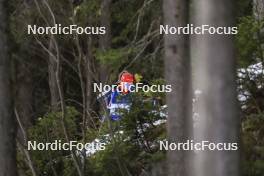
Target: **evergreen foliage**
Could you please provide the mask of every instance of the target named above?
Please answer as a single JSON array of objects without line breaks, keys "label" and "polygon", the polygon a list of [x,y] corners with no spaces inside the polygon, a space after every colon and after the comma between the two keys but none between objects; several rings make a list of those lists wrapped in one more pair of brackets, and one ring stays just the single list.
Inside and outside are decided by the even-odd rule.
[{"label": "evergreen foliage", "polygon": [[[80,152],[75,150],[80,162],[86,161],[85,166],[86,175],[97,176],[110,176],[139,175],[150,172],[155,163],[163,162],[166,154],[159,150],[158,141],[166,139],[166,115],[165,94],[155,93],[134,93],[132,106],[129,112],[125,112],[121,121],[113,122],[106,117],[102,123],[102,115],[108,116],[94,107],[88,115],[92,123],[84,124],[82,120],[83,113],[81,79],[79,73],[85,74],[82,61],[77,59],[80,54],[84,59],[87,53],[88,41],[87,35],[76,36],[56,35],[55,38],[58,44],[59,55],[62,59],[62,85],[65,96],[66,112],[65,124],[69,134],[69,139],[84,143],[92,142],[96,139],[106,143],[106,149],[85,157]],[[33,116],[38,118],[33,118],[33,124],[28,130],[28,140],[42,142],[53,142],[57,140],[66,141],[62,126],[62,110],[51,111],[48,82],[48,54],[43,47],[49,47],[49,36],[26,35],[27,24],[36,24],[40,26],[48,26],[54,23],[49,8],[51,9],[57,22],[63,25],[76,24],[83,26],[100,26],[101,9],[99,0],[85,0],[75,6],[68,1],[61,0],[27,1],[10,0],[10,7],[13,12],[10,18],[10,25],[12,40],[12,54],[14,71],[18,65],[23,63],[31,74],[33,101]],[[98,65],[105,64],[109,69],[110,83],[114,84],[118,78],[118,74],[124,69],[140,75],[141,82],[148,84],[163,84],[163,40],[159,32],[159,26],[162,22],[162,0],[141,1],[135,0],[113,0],[111,10],[111,30],[112,38],[111,43],[112,47],[103,52],[99,47],[99,36],[92,36],[93,44],[91,50],[93,61],[90,67],[93,75],[92,82],[98,82]],[[263,176],[264,170],[264,71],[253,78],[248,75],[247,67],[260,63],[264,66],[263,47],[263,29],[264,21],[256,21],[251,13],[252,6],[248,0],[239,0],[238,6],[237,23],[240,32],[236,37],[236,44],[238,52],[237,60],[239,64],[239,69],[244,69],[243,77],[237,77],[239,93],[248,93],[247,97],[241,104],[241,133],[242,139],[241,144],[243,151],[242,162],[243,176]],[[77,172],[69,151],[52,151],[29,151],[38,174],[49,176],[54,175],[75,176]],[[22,151],[18,151],[17,157],[19,170],[25,175],[32,175]],[[14,84],[18,84],[19,76],[15,71],[13,78]],[[83,137],[82,130],[84,125],[86,130]],[[99,105],[94,99],[92,105]],[[47,2],[48,6],[43,2]]]}]

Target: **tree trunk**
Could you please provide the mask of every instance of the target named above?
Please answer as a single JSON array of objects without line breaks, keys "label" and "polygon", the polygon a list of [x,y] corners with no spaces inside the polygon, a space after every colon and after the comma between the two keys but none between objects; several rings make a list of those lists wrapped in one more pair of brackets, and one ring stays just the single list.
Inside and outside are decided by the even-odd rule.
[{"label": "tree trunk", "polygon": [[[199,114],[194,133],[198,142],[205,141],[209,141],[213,143],[238,143],[239,129],[239,124],[240,120],[238,114],[238,108],[236,90],[236,77],[234,43],[232,35],[211,35],[207,34],[205,35],[197,35],[195,41],[194,47],[195,51],[194,65],[196,78],[195,81],[195,87],[201,90],[201,94],[197,103],[197,109],[194,110]],[[221,151],[217,150],[209,151],[207,150],[202,152],[197,152],[195,160],[196,167],[195,172],[195,176],[239,176],[239,151]],[[201,0],[194,3],[196,8],[195,10],[196,24],[197,25],[207,24],[213,26],[234,26],[234,1],[230,0]]]},{"label": "tree trunk", "polygon": [[89,121],[90,127],[92,122],[91,115],[91,109],[93,109],[92,104],[93,104],[95,95],[93,95],[92,85],[94,74],[93,76],[92,64],[93,66],[93,61],[92,44],[92,38],[91,35],[88,39],[88,43],[87,54],[85,58],[85,63],[86,85],[86,107],[85,107],[87,112],[88,112]]},{"label": "tree trunk", "polygon": [[53,40],[52,38],[50,39],[49,48],[50,53],[49,56],[48,65],[49,83],[50,93],[51,107],[53,111],[56,111],[58,108],[59,101],[60,101],[58,89],[56,77],[57,61],[56,62],[57,58],[55,56],[55,45]]},{"label": "tree trunk", "polygon": [[[21,62],[17,63],[17,67],[16,94],[16,108],[18,113],[24,129],[26,130],[31,126],[33,119],[32,112],[33,114],[32,106],[33,98],[33,94],[32,79],[31,74],[26,66],[25,60]],[[23,134],[20,128],[18,128],[17,135],[18,139],[22,145],[26,143]]]},{"label": "tree trunk", "polygon": [[[101,26],[107,27],[106,28],[106,34],[102,35],[100,35],[99,42],[100,48],[102,52],[104,52],[111,48],[111,43],[111,8],[110,10],[112,0],[102,0],[101,5],[101,16],[100,21],[101,19]],[[106,83],[108,80],[109,70],[106,65],[101,63],[100,68],[100,80],[102,83]]]},{"label": "tree trunk", "polygon": [[[167,94],[168,116],[167,129],[169,142],[173,142],[177,143],[186,141],[189,135],[189,129],[191,117],[191,98],[190,69],[189,46],[189,35],[172,35],[168,34],[170,35],[165,35],[165,73],[166,83],[172,86],[172,92]],[[188,7],[189,3],[185,0],[164,0],[163,5],[164,19],[165,25],[176,26],[186,26],[188,22]],[[174,150],[176,151],[168,151],[167,159],[168,163],[168,176],[183,176],[187,175],[186,168],[187,154],[182,151]]]},{"label": "tree trunk", "polygon": [[264,0],[253,0],[253,13],[256,20],[258,20],[258,21],[263,19],[264,15]]},{"label": "tree trunk", "polygon": [[7,46],[7,19],[6,10],[8,1],[0,0],[0,22],[1,20],[0,27],[0,141],[1,139],[0,146],[0,171],[1,175],[6,176],[17,176],[16,161],[16,147],[15,138],[16,134],[15,121],[14,116],[12,112],[11,89],[10,78],[10,59],[8,55]]}]

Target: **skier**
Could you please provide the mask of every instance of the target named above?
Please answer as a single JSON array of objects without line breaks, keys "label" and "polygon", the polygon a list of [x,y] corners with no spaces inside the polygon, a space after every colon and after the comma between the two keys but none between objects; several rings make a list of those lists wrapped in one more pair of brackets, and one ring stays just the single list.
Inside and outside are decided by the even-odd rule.
[{"label": "skier", "polygon": [[131,98],[131,88],[133,87],[135,80],[134,75],[126,71],[123,71],[119,76],[119,81],[118,79],[117,85],[114,90],[104,94],[103,97],[105,101],[107,109],[109,110],[109,114],[110,118],[114,121],[117,121],[121,119],[123,114],[122,111],[129,111],[131,106],[132,99]]}]

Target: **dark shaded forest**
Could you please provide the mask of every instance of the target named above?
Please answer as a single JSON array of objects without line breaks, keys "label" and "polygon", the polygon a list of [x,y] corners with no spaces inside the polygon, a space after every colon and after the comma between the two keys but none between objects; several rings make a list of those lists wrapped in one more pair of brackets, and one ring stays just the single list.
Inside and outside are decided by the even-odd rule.
[{"label": "dark shaded forest", "polygon": [[[0,176],[166,176],[264,176],[264,0],[200,0],[194,1],[174,0],[22,0],[0,0],[0,172]],[[172,92],[129,92],[132,98],[125,108],[113,113],[109,105],[103,100],[107,95],[94,91],[94,84],[118,85],[122,83],[122,73],[132,73],[133,81],[147,86],[156,85],[171,85]],[[233,35],[221,34],[206,34],[202,35],[190,34],[161,34],[161,25],[178,26],[186,26],[186,24],[237,27],[238,33]],[[177,143],[207,141],[215,143],[231,143],[239,145],[237,150],[214,150],[206,151],[184,150],[160,150],[160,143],[165,141]],[[92,28],[91,34],[28,34],[28,25],[45,27],[58,25],[65,26],[75,25],[83,27],[88,26]],[[40,143],[68,143],[72,141],[100,146],[95,148],[89,147],[81,149],[75,146],[72,150],[30,149],[29,141]],[[113,120],[112,114],[122,116],[117,120]],[[106,31],[100,34],[100,28]]]}]

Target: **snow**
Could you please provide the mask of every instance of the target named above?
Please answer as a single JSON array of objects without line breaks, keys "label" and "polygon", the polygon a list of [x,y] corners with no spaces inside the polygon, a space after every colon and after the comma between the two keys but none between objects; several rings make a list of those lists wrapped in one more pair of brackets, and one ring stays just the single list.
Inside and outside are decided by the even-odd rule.
[{"label": "snow", "polygon": [[238,69],[238,77],[241,78],[246,78],[246,76],[249,76],[250,79],[253,80],[258,76],[262,74],[263,74],[263,66],[261,62],[258,63],[250,65],[246,68],[242,68]]},{"label": "snow", "polygon": [[[258,62],[258,63],[250,65],[246,68],[241,68],[237,70],[237,73],[239,81],[242,81],[248,77],[250,81],[251,79],[252,81],[256,80],[260,75],[264,74],[264,68],[261,62]],[[250,95],[250,93],[246,90],[245,89],[241,84],[238,88],[240,89],[238,96],[238,100],[243,103],[244,102],[247,100]],[[261,85],[257,85],[259,89],[260,87],[261,89]]]}]

